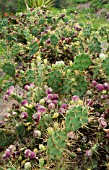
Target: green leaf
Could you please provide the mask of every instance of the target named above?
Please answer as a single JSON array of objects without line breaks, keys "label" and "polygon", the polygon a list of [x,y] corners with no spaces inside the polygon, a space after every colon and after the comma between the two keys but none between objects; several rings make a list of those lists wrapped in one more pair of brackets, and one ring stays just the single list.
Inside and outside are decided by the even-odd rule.
[{"label": "green leaf", "polygon": [[23,137],[25,134],[25,126],[24,128],[23,124],[20,123],[16,128],[17,135],[21,137]]},{"label": "green leaf", "polygon": [[3,71],[9,75],[12,76],[16,75],[15,74],[15,69],[14,65],[13,65],[9,63],[5,63],[3,66]]},{"label": "green leaf", "polygon": [[12,167],[11,167],[6,170],[16,170],[16,168]]},{"label": "green leaf", "polygon": [[51,42],[53,45],[57,45],[58,41],[58,39],[55,35],[55,34],[50,37]]},{"label": "green leaf", "polygon": [[38,51],[39,47],[37,42],[35,42],[31,44],[30,49],[29,55],[31,55],[29,56],[33,55]]}]

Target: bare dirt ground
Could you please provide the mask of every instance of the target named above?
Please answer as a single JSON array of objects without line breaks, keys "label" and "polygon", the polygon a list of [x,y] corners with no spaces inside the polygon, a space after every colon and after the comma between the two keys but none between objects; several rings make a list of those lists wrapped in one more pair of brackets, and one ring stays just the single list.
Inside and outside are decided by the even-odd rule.
[{"label": "bare dirt ground", "polygon": [[[17,101],[13,100],[15,99],[10,99],[7,101],[4,100],[4,94],[3,97],[0,98],[0,120],[4,119],[3,118],[3,115],[8,111],[6,110],[11,109],[13,104],[18,104]],[[24,90],[22,89],[18,86],[16,86],[15,89],[16,94],[19,94],[19,92],[22,93],[22,96],[26,95],[25,94]]]}]

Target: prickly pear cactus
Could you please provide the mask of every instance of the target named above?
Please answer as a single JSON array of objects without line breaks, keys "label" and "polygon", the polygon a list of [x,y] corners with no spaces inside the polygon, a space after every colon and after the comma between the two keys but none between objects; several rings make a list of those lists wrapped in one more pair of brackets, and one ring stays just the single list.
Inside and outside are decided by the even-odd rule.
[{"label": "prickly pear cactus", "polygon": [[3,147],[8,146],[13,143],[16,139],[16,134],[13,134],[13,132],[3,129],[0,129],[0,138],[1,136],[0,141],[0,147]]},{"label": "prickly pear cactus", "polygon": [[91,34],[92,30],[91,25],[89,23],[87,26],[86,24],[86,28],[85,26],[83,32],[85,38],[89,38]]},{"label": "prickly pear cactus", "polygon": [[49,138],[47,142],[48,150],[49,157],[56,160],[56,159],[59,160],[61,158],[63,151],[65,148],[66,144],[65,140],[67,139],[66,133],[65,132],[60,130],[59,128],[58,130],[54,131],[50,137]]},{"label": "prickly pear cactus", "polygon": [[73,86],[75,90],[75,92],[73,92],[73,95],[79,95],[81,97],[84,95],[87,89],[87,84],[88,84],[85,78],[84,77],[79,75],[80,76],[76,76],[75,79],[76,83],[78,84]]},{"label": "prickly pear cactus", "polygon": [[103,61],[102,66],[102,67],[107,76],[109,76],[109,58],[107,58]]},{"label": "prickly pear cactus", "polygon": [[16,132],[19,137],[23,137],[25,134],[25,129],[23,125],[23,124],[20,123],[16,128]]},{"label": "prickly pear cactus", "polygon": [[102,50],[101,45],[101,44],[98,39],[99,38],[93,37],[93,40],[92,38],[88,44],[88,47],[91,54],[97,53],[101,53],[101,48]]},{"label": "prickly pear cactus", "polygon": [[19,96],[15,94],[12,94],[12,97],[19,102],[21,102],[22,101],[22,97]]},{"label": "prickly pear cactus", "polygon": [[75,131],[82,127],[84,124],[88,123],[88,117],[86,108],[85,108],[82,106],[77,106],[79,107],[75,107],[69,110],[68,115],[67,113],[65,121],[66,127],[66,132]]},{"label": "prickly pear cactus", "polygon": [[73,68],[76,70],[80,70],[81,71],[85,70],[90,66],[92,62],[89,55],[84,53],[77,55],[75,59],[74,58],[74,63]]},{"label": "prickly pear cactus", "polygon": [[53,71],[48,74],[48,78],[47,83],[48,81],[48,86],[52,87],[54,91],[55,92],[59,92],[60,88],[60,86],[62,82],[61,76],[62,76],[61,72],[57,70],[55,70]]}]

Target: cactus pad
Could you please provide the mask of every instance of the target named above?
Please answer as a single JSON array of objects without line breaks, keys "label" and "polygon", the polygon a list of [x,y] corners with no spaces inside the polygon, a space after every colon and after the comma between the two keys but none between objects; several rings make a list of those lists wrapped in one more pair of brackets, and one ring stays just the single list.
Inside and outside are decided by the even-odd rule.
[{"label": "cactus pad", "polygon": [[88,123],[88,119],[87,112],[86,108],[85,108],[81,106],[77,106],[79,107],[75,107],[69,110],[68,114],[66,116],[66,121],[65,119],[66,126],[66,130],[67,132],[79,130],[77,129],[81,128],[84,124]]},{"label": "cactus pad", "polygon": [[74,63],[73,68],[76,70],[80,70],[81,71],[85,70],[90,66],[92,62],[89,55],[84,53],[77,55],[75,59],[74,58]]}]

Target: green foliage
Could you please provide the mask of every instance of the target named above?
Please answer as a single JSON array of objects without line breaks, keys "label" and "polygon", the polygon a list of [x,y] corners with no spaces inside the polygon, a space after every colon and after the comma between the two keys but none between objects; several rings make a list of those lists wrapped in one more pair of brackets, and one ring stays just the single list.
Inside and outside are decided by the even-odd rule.
[{"label": "green foliage", "polygon": [[22,123],[19,123],[16,127],[16,133],[19,137],[23,137],[25,134],[25,128]]},{"label": "green foliage", "polygon": [[30,45],[30,50],[29,54],[30,56],[35,54],[38,50],[39,49],[38,46],[37,42],[34,42],[34,43]]},{"label": "green foliage", "polygon": [[4,15],[4,13],[7,12],[9,14],[15,13],[19,11],[23,11],[25,9],[25,5],[23,0],[0,0],[0,13],[3,17]]},{"label": "green foliage", "polygon": [[66,138],[67,140],[66,133],[62,131],[59,129],[55,131],[54,131],[50,137],[49,138],[47,142],[48,150],[47,149],[48,154],[51,159],[60,160],[64,149],[65,149],[66,144],[66,140],[65,142]]},{"label": "green foliage", "polygon": [[0,143],[0,147],[4,147],[8,146],[14,142],[16,138],[16,134],[13,134],[13,132],[9,130],[1,129],[0,130],[0,134],[1,138]]},{"label": "green foliage", "polygon": [[26,72],[26,75],[28,82],[34,82],[35,78],[35,71],[30,69]]},{"label": "green foliage", "polygon": [[49,158],[50,156],[52,160],[53,159],[57,160],[61,159],[62,155],[63,152],[66,146],[67,133],[70,132],[75,131],[82,127],[87,123],[88,123],[88,117],[86,108],[85,108],[81,106],[76,106],[78,107],[75,107],[69,110],[66,116],[65,121],[65,132],[64,130],[60,130],[60,129],[54,131],[48,139],[47,143],[48,149],[47,151],[49,155]]},{"label": "green foliage", "polygon": [[58,41],[58,39],[55,34],[50,37],[51,42],[54,46],[57,45]]},{"label": "green foliage", "polygon": [[53,6],[54,2],[54,0],[24,0],[25,4],[28,10],[30,8],[45,7],[48,7]]},{"label": "green foliage", "polygon": [[88,46],[91,54],[92,52],[92,54],[95,53],[101,53],[101,44],[98,39],[99,38],[93,37],[94,38],[90,40]]},{"label": "green foliage", "polygon": [[76,76],[75,80],[77,84],[73,86],[75,90],[76,91],[72,93],[75,94],[81,97],[84,95],[87,89],[87,84],[88,84],[85,78],[83,77],[85,76],[81,76],[80,75]]},{"label": "green foliage", "polygon": [[3,71],[9,75],[12,76],[16,75],[15,74],[15,69],[14,65],[11,64],[7,62],[7,64],[6,62],[3,66]]},{"label": "green foliage", "polygon": [[61,72],[57,70],[54,70],[48,74],[48,78],[47,83],[48,81],[48,86],[52,87],[55,92],[59,92],[60,90],[61,85],[62,81],[61,77],[62,75],[62,73]]},{"label": "green foliage", "polygon": [[86,108],[85,108],[81,106],[76,106],[78,107],[75,107],[69,110],[69,111],[66,116],[65,122],[66,126],[66,132],[75,131],[82,127],[87,123],[88,123],[88,117]]},{"label": "green foliage", "polygon": [[109,75],[109,58],[107,58],[103,61],[102,66],[102,67],[107,76]]},{"label": "green foliage", "polygon": [[84,27],[83,33],[85,37],[86,38],[90,38],[90,37],[92,30],[91,26],[92,25],[88,24]]},{"label": "green foliage", "polygon": [[89,55],[84,53],[82,54],[77,55],[74,59],[74,63],[73,67],[74,69],[82,71],[88,69],[91,64],[92,63]]},{"label": "green foliage", "polygon": [[15,94],[13,94],[12,97],[17,101],[20,103],[21,103],[22,99],[23,98]]}]

